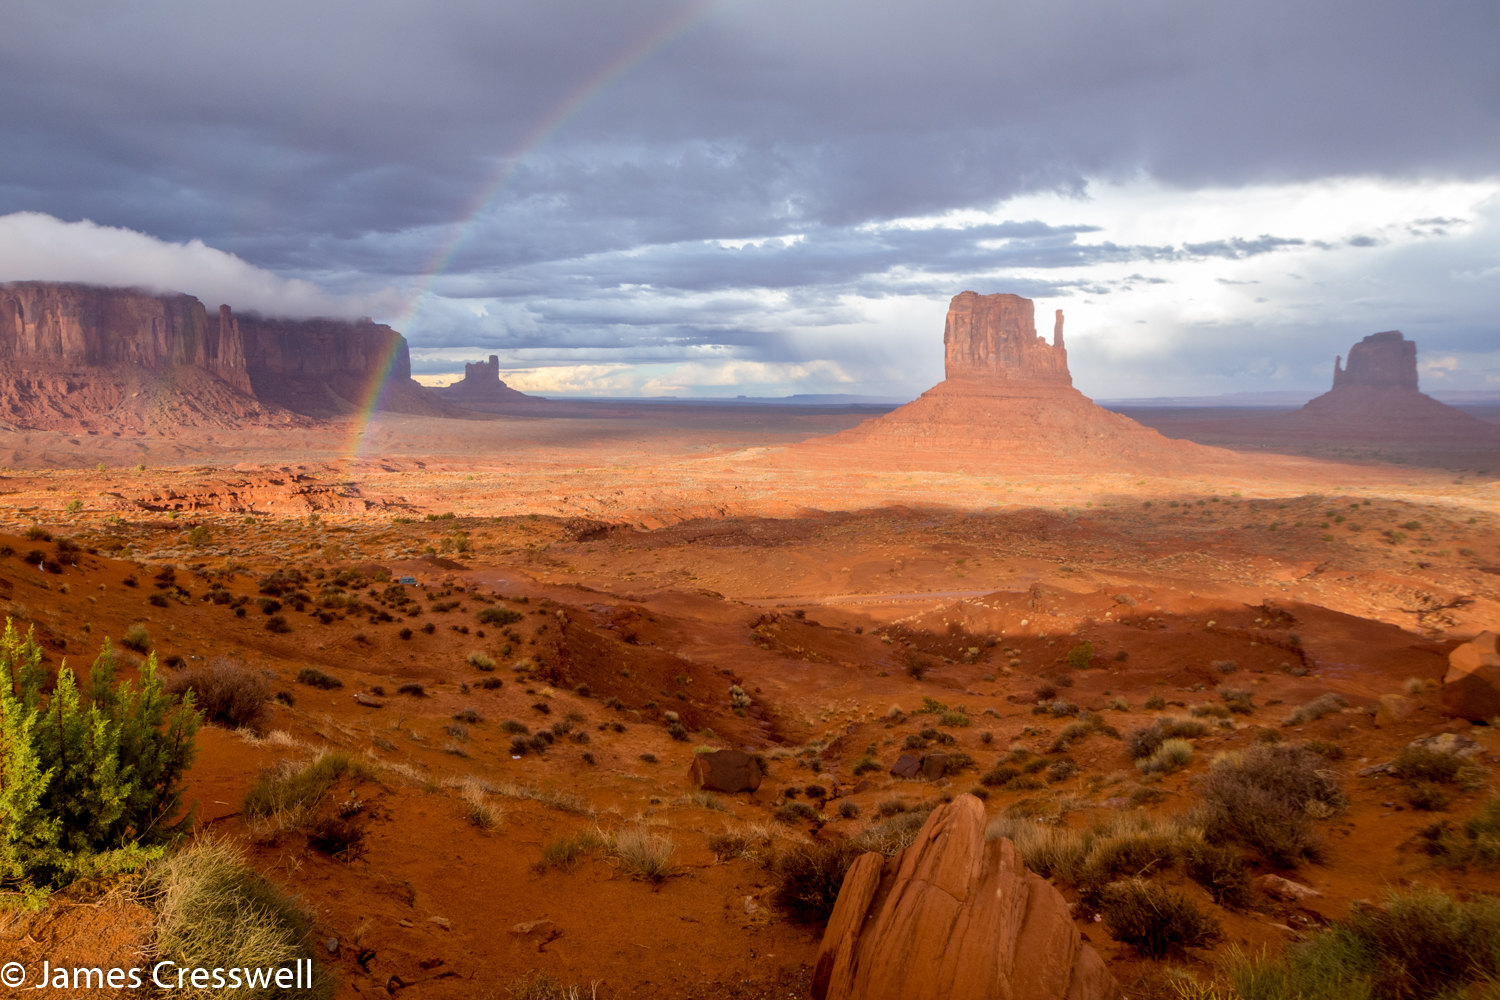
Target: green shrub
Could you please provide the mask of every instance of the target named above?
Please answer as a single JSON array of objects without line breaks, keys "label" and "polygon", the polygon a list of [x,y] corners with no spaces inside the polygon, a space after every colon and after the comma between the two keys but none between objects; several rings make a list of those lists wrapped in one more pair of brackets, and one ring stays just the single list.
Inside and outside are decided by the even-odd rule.
[{"label": "green shrub", "polygon": [[1223,937],[1217,922],[1201,910],[1186,896],[1173,890],[1136,879],[1108,884],[1101,893],[1100,910],[1105,927],[1116,940],[1128,945],[1145,957],[1160,958],[1170,954],[1183,954],[1187,948],[1210,947]]},{"label": "green shrub", "polygon": [[1420,832],[1422,850],[1447,867],[1463,867],[1471,864],[1481,867],[1493,867],[1500,863],[1500,800],[1492,800],[1475,815],[1456,828],[1449,821],[1433,824]]},{"label": "green shrub", "polygon": [[1067,663],[1071,667],[1080,671],[1088,668],[1094,655],[1094,645],[1090,642],[1086,641],[1069,650],[1067,657]]},{"label": "green shrub", "polygon": [[1162,728],[1159,724],[1154,723],[1131,729],[1124,737],[1125,749],[1131,758],[1137,760],[1149,757],[1156,752],[1166,738]]},{"label": "green shrub", "polygon": [[66,663],[58,670],[51,693],[44,701],[41,692],[49,677],[33,630],[22,639],[8,619],[0,643],[0,776],[0,887],[19,893],[22,906],[41,905],[51,890],[81,878],[138,869],[191,822],[191,813],[182,817],[182,780],[194,758],[199,719],[191,693],[180,701],[162,688],[153,654],[141,667],[138,684],[116,682],[114,653],[107,639],[90,670],[87,698]]},{"label": "green shrub", "polygon": [[[182,967],[227,968],[292,967],[294,962],[314,957],[310,939],[314,924],[312,916],[250,868],[237,848],[224,841],[205,838],[153,866],[142,884],[143,894],[156,910],[154,960],[169,960]],[[299,997],[324,1000],[334,995],[334,980],[314,962],[314,982],[310,990],[280,989],[272,985],[235,990],[232,995],[247,1000]],[[184,988],[173,995],[205,1000],[226,996],[224,988]]]},{"label": "green shrub", "polygon": [[1348,706],[1347,700],[1342,696],[1335,693],[1327,693],[1296,708],[1282,722],[1283,726],[1303,725],[1339,711]]},{"label": "green shrub", "polygon": [[825,923],[832,911],[849,866],[865,851],[847,840],[833,843],[802,845],[777,856],[772,868],[772,903],[798,922],[808,924]]},{"label": "green shrub", "polygon": [[1401,749],[1391,763],[1390,770],[1393,776],[1402,781],[1447,783],[1455,780],[1463,762],[1456,756],[1422,747],[1407,746]]},{"label": "green shrub", "polygon": [[1348,800],[1338,783],[1324,771],[1323,759],[1305,747],[1282,744],[1257,744],[1240,754],[1225,756],[1215,761],[1201,784],[1201,805],[1195,817],[1209,843],[1237,842],[1256,850],[1271,864],[1290,867],[1305,859],[1316,859],[1320,854],[1320,843],[1312,827],[1313,815],[1327,816],[1344,807]]},{"label": "green shrub", "polygon": [[942,713],[940,717],[940,724],[945,726],[954,727],[967,727],[971,724],[969,717],[965,712],[958,710],[950,710]]},{"label": "green shrub", "polygon": [[482,671],[488,672],[494,670],[496,666],[494,659],[485,652],[476,650],[469,653],[466,659],[469,664]]}]

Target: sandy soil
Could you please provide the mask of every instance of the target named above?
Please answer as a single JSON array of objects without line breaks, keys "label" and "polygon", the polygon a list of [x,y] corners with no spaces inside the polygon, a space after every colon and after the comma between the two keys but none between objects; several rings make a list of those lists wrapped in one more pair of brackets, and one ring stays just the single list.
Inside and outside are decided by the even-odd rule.
[{"label": "sandy soil", "polygon": [[[820,930],[791,923],[768,906],[769,874],[754,860],[715,861],[709,834],[766,823],[779,846],[858,833],[886,800],[932,801],[976,785],[978,770],[939,785],[850,772],[868,746],[889,767],[906,736],[933,723],[921,714],[887,722],[892,705],[913,713],[926,698],[965,706],[975,724],[952,735],[983,769],[1014,742],[1041,753],[1064,721],[1032,714],[1037,686],[1051,682],[1122,730],[1146,722],[1153,693],[1179,713],[1226,679],[1213,663],[1234,660],[1236,684],[1254,688],[1257,711],[1202,739],[1188,769],[1148,786],[1115,741],[1094,735],[1071,750],[1080,775],[1037,792],[991,792],[988,811],[1029,810],[1082,826],[1120,810],[1183,812],[1214,753],[1248,745],[1295,705],[1332,690],[1351,707],[1284,736],[1337,741],[1351,810],[1323,822],[1327,862],[1283,873],[1324,894],[1299,908],[1265,898],[1249,913],[1219,912],[1229,945],[1277,947],[1386,885],[1420,882],[1463,892],[1500,891],[1500,873],[1433,869],[1411,840],[1435,816],[1400,807],[1390,779],[1354,776],[1420,735],[1461,727],[1481,742],[1487,764],[1500,763],[1500,743],[1487,728],[1449,722],[1429,688],[1409,721],[1377,729],[1367,708],[1377,696],[1440,678],[1454,644],[1500,622],[1500,487],[1493,475],[1291,456],[1246,455],[1242,466],[1185,476],[1029,475],[1019,468],[919,474],[879,466],[803,467],[785,445],[857,423],[859,414],[730,412],[687,419],[676,411],[630,422],[610,417],[377,420],[350,451],[357,427],[155,442],[39,435],[6,438],[14,467],[0,479],[0,588],[8,615],[37,626],[54,660],[88,661],[102,638],[144,623],[159,656],[190,664],[225,655],[267,672],[295,704],[277,706],[270,737],[205,729],[189,786],[203,828],[244,840],[260,868],[301,895],[319,917],[318,940],[336,939],[340,996],[386,995],[394,975],[419,997],[498,997],[515,977],[539,968],[606,997],[803,997]],[[260,770],[328,747],[350,749],[377,765],[378,780],[341,783],[326,805],[359,799],[368,850],[345,862],[313,850],[304,834],[246,824],[239,802]],[[571,870],[532,871],[544,844],[563,834],[644,824],[673,838],[677,874],[657,884],[627,877],[599,851]],[[280,609],[292,631],[268,632],[256,580],[278,567],[327,576],[354,566],[366,575],[363,615]],[[769,755],[772,775],[759,795],[694,797],[685,777],[696,746],[746,746]],[[771,810],[780,789],[806,785],[830,773],[843,796],[823,809],[827,822],[776,823]],[[1137,960],[1093,922],[1079,925],[1135,997],[1161,989],[1161,967]],[[82,566],[44,574],[22,558],[52,545],[21,537],[34,524],[92,547]],[[548,754],[512,757],[505,719],[537,728],[581,715]],[[460,784],[471,777],[488,782],[502,818],[488,831],[467,821]],[[407,615],[384,599],[378,574],[414,576],[418,613]],[[168,563],[192,599],[151,605],[153,575]],[[211,579],[250,599],[245,616],[201,599]],[[345,687],[325,692],[294,682],[307,665],[340,677]],[[475,617],[486,606],[523,612],[504,634]],[[1067,670],[1066,652],[1086,639],[1096,646],[1092,669]],[[1443,818],[1463,819],[1491,796],[1461,795]],[[514,926],[552,920],[557,936],[515,935]],[[667,735],[669,709],[693,734],[685,743]],[[483,719],[455,734],[453,715],[470,707]],[[753,699],[741,715],[728,702],[732,683]],[[493,673],[468,663],[479,649],[499,661]],[[859,808],[858,819],[833,818],[844,800]]]}]

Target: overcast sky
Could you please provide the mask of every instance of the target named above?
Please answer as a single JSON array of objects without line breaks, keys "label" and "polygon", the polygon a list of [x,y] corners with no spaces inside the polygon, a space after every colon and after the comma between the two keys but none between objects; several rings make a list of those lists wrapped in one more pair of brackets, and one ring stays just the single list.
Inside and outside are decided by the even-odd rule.
[{"label": "overcast sky", "polygon": [[1418,341],[1424,389],[1500,389],[1500,8],[1493,0],[1259,0],[1255,3],[954,0],[856,0],[355,2],[0,2],[0,277],[156,285],[271,313],[375,315],[411,338],[415,371],[434,377],[496,352],[518,387],[545,392],[700,395],[829,392],[913,396],[942,377],[942,317],[957,291],[1017,292],[1064,311],[1075,384],[1094,397],[1326,388],[1334,356],[1368,333],[1396,328]]}]

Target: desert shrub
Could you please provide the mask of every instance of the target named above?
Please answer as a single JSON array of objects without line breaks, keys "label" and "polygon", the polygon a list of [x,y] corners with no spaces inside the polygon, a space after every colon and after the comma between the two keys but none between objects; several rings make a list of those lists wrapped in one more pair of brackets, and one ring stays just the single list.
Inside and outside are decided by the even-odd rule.
[{"label": "desert shrub", "polygon": [[1231,712],[1238,714],[1252,714],[1255,707],[1253,701],[1254,691],[1247,689],[1237,688],[1222,684],[1216,691]]},{"label": "desert shrub", "polygon": [[149,632],[144,625],[134,624],[129,627],[121,639],[121,645],[127,648],[143,654],[149,650],[152,644],[152,640]]},{"label": "desert shrub", "polygon": [[1052,762],[1046,769],[1046,780],[1051,783],[1060,782],[1072,777],[1078,773],[1079,769],[1074,761],[1065,759]]},{"label": "desert shrub", "polygon": [[1163,717],[1156,722],[1162,729],[1163,734],[1168,738],[1190,739],[1206,735],[1209,730],[1207,724],[1194,719],[1181,719],[1170,717]]},{"label": "desert shrub", "polygon": [[1090,642],[1086,641],[1069,650],[1067,657],[1067,662],[1070,667],[1080,670],[1087,669],[1091,662],[1094,654],[1094,645]]},{"label": "desert shrub", "polygon": [[[290,967],[299,960],[312,958],[311,936],[314,918],[251,868],[239,850],[225,841],[203,838],[152,867],[140,889],[155,911],[154,960],[170,960],[183,967],[236,968]],[[314,983],[307,995],[314,1000],[325,1000],[333,995],[335,985],[330,975],[314,961]],[[286,995],[286,991],[271,986],[240,989],[233,994],[246,1000],[265,1000]],[[222,989],[188,987],[173,994],[201,1000],[224,996]]]},{"label": "desert shrub", "polygon": [[1256,851],[1273,864],[1290,867],[1304,859],[1317,859],[1321,848],[1311,822],[1315,815],[1328,816],[1348,803],[1337,781],[1322,769],[1322,758],[1303,747],[1280,744],[1257,744],[1242,753],[1215,760],[1200,788],[1202,801],[1195,818],[1210,843],[1238,842]]},{"label": "desert shrub", "polygon": [[1044,683],[1036,687],[1033,692],[1038,703],[1045,702],[1049,702],[1056,698],[1058,693],[1057,689],[1053,684],[1044,682]]},{"label": "desert shrub", "polygon": [[483,690],[493,690],[503,688],[503,681],[498,678],[491,677],[482,679],[477,682],[477,686]]},{"label": "desert shrub", "polygon": [[397,693],[418,698],[426,697],[425,687],[422,683],[416,682],[407,682],[398,686]]},{"label": "desert shrub", "polygon": [[954,727],[968,727],[971,723],[968,715],[963,710],[950,710],[942,713],[940,717],[940,724],[945,726]]},{"label": "desert shrub", "polygon": [[1131,729],[1124,737],[1125,748],[1130,757],[1137,760],[1151,756],[1162,745],[1166,737],[1160,725],[1153,723]]},{"label": "desert shrub", "polygon": [[1193,717],[1211,717],[1227,719],[1231,714],[1230,708],[1223,704],[1205,702],[1192,705],[1189,710]]},{"label": "desert shrub", "polygon": [[517,734],[512,737],[510,743],[510,752],[512,756],[519,757],[524,756],[531,748],[531,743],[529,737]]},{"label": "desert shrub", "polygon": [[670,737],[675,740],[685,742],[690,738],[685,727],[679,722],[673,722],[668,725],[667,730]]},{"label": "desert shrub", "polygon": [[993,787],[1002,786],[1013,779],[1021,775],[1020,769],[1004,763],[999,762],[980,778],[981,784],[987,787]]},{"label": "desert shrub", "polygon": [[1076,720],[1065,726],[1054,740],[1049,749],[1053,753],[1065,751],[1076,740],[1098,733],[1116,738],[1121,737],[1116,729],[1105,722],[1102,716],[1090,711],[1084,711],[1079,714]]},{"label": "desert shrub", "polygon": [[494,659],[485,652],[476,650],[469,653],[466,658],[467,662],[472,666],[482,671],[493,671],[496,666]]},{"label": "desert shrub", "polygon": [[1403,789],[1403,797],[1409,805],[1418,810],[1427,811],[1443,811],[1452,803],[1452,796],[1439,783],[1427,781],[1419,781],[1405,785]]},{"label": "desert shrub", "polygon": [[317,850],[344,861],[356,860],[365,853],[364,830],[355,822],[345,817],[329,816],[318,820],[309,827],[308,843]]},{"label": "desert shrub", "polygon": [[480,624],[504,627],[522,620],[523,616],[519,613],[511,610],[495,607],[484,607],[478,613],[478,620]]},{"label": "desert shrub", "polygon": [[[191,816],[181,817],[183,776],[193,762],[199,718],[190,694],[180,701],[163,689],[153,655],[147,658],[135,683],[115,681],[115,655],[107,639],[91,668],[85,690],[66,664],[51,679],[32,629],[22,638],[8,619],[0,641],[0,755],[0,887],[17,893],[20,906],[40,906],[52,890],[77,880],[136,870],[161,853],[159,846],[179,834]],[[45,701],[41,691],[50,678],[54,683]]]},{"label": "desert shrub", "polygon": [[1149,711],[1158,711],[1164,709],[1166,705],[1165,699],[1159,694],[1152,694],[1144,704],[1144,708]]},{"label": "desert shrub", "polygon": [[606,843],[610,855],[625,873],[633,877],[656,882],[674,874],[671,857],[675,850],[675,844],[670,837],[643,826],[633,826],[611,836]]},{"label": "desert shrub", "polygon": [[285,634],[293,630],[283,615],[277,614],[273,614],[268,618],[264,624],[265,630],[277,634]]},{"label": "desert shrub", "polygon": [[1281,957],[1234,955],[1225,969],[1238,995],[1248,1000],[1343,1000],[1350,997],[1383,1000],[1469,996],[1471,984],[1492,985],[1500,975],[1500,903],[1490,897],[1462,903],[1437,890],[1419,889],[1387,893],[1379,905],[1355,905],[1345,923],[1326,929],[1305,944],[1287,949]]},{"label": "desert shrub", "polygon": [[1472,864],[1481,867],[1492,867],[1500,863],[1500,800],[1492,800],[1475,815],[1456,828],[1451,823],[1443,822],[1428,827],[1420,832],[1422,850],[1447,867],[1462,867]]},{"label": "desert shrub", "polygon": [[1137,879],[1107,884],[1100,895],[1100,911],[1106,929],[1116,940],[1128,945],[1145,957],[1160,958],[1170,954],[1183,954],[1187,948],[1209,947],[1222,938],[1222,932],[1217,922],[1182,893]]},{"label": "desert shrub", "polygon": [[1136,761],[1137,768],[1143,773],[1169,773],[1185,766],[1190,762],[1193,754],[1193,747],[1186,739],[1172,738],[1166,740],[1148,757]]},{"label": "desert shrub", "polygon": [[725,833],[708,835],[707,842],[709,848],[718,861],[729,861],[753,856],[752,839],[743,833]]},{"label": "desert shrub", "polygon": [[1231,674],[1237,671],[1237,663],[1233,660],[1227,659],[1225,660],[1216,660],[1211,663],[1212,668],[1224,674]]},{"label": "desert shrub", "polygon": [[291,826],[299,825],[303,817],[318,805],[335,782],[347,774],[366,780],[373,780],[373,773],[367,765],[345,751],[332,751],[300,763],[285,762],[257,776],[242,802],[242,811],[247,818],[256,819],[283,816]]},{"label": "desert shrub", "polygon": [[343,682],[338,678],[312,667],[305,667],[300,670],[296,677],[296,682],[326,690],[330,690],[343,687]]},{"label": "desert shrub", "polygon": [[[1335,743],[1319,740],[1311,740],[1304,744],[1305,748],[1331,761],[1345,760],[1346,754],[1342,747]],[[1265,731],[1275,733],[1274,729]],[[1279,733],[1275,735],[1279,741]]]},{"label": "desert shrub", "polygon": [[508,719],[501,723],[499,727],[503,732],[516,734],[529,735],[530,731],[529,727],[513,719]]},{"label": "desert shrub", "polygon": [[1335,693],[1326,693],[1296,708],[1282,722],[1283,726],[1303,725],[1317,720],[1327,715],[1336,713],[1349,706],[1347,700],[1342,696]]},{"label": "desert shrub", "polygon": [[541,859],[531,865],[533,873],[542,874],[552,867],[564,871],[572,869],[586,855],[590,852],[604,846],[604,841],[592,832],[584,831],[579,833],[558,837],[548,842],[543,846]]},{"label": "desert shrub", "polygon": [[1183,846],[1179,862],[1184,873],[1209,892],[1215,903],[1228,909],[1241,910],[1249,908],[1254,898],[1250,872],[1240,854],[1234,849],[1199,841],[1190,841]]},{"label": "desert shrub", "polygon": [[772,868],[772,903],[800,924],[825,924],[832,911],[849,866],[864,852],[860,847],[847,841],[799,846],[777,856]]},{"label": "desert shrub", "polygon": [[836,813],[840,819],[852,820],[858,817],[860,812],[858,805],[852,801],[844,800],[840,804]]},{"label": "desert shrub", "polygon": [[813,821],[817,820],[818,816],[817,810],[806,803],[791,801],[776,809],[773,815],[779,821],[784,823],[793,824],[804,820]]},{"label": "desert shrub", "polygon": [[1463,762],[1456,756],[1422,747],[1407,746],[1401,749],[1391,763],[1391,774],[1401,781],[1446,783],[1454,781]]},{"label": "desert shrub", "polygon": [[168,693],[180,696],[192,690],[196,706],[206,721],[231,729],[243,728],[264,735],[270,716],[268,704],[272,697],[270,688],[265,679],[237,662],[221,657],[204,666],[185,670],[171,677],[164,686]]}]

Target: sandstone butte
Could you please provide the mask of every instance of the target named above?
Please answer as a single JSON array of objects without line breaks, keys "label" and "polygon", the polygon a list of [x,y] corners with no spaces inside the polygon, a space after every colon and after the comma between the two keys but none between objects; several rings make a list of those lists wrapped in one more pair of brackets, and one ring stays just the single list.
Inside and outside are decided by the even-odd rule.
[{"label": "sandstone butte", "polygon": [[1477,444],[1500,445],[1500,428],[1424,394],[1418,389],[1417,345],[1395,330],[1367,336],[1350,348],[1347,366],[1342,366],[1342,357],[1335,360],[1332,388],[1292,413],[1253,422],[1267,439],[1315,440],[1355,443],[1401,443],[1473,446]]},{"label": "sandstone butte", "polygon": [[1025,867],[1010,839],[985,840],[985,808],[975,796],[964,794],[934,810],[911,845],[889,860],[874,852],[858,857],[848,871],[818,951],[811,993],[818,1000],[1114,1000],[1120,992],[1099,954],[1083,940],[1059,891]]},{"label": "sandstone butte", "polygon": [[881,457],[904,469],[961,470],[1024,462],[1027,471],[1158,471],[1206,463],[1229,464],[1240,458],[1227,451],[1169,438],[1124,416],[1099,407],[1072,386],[1064,340],[1062,311],[1057,310],[1052,344],[1036,333],[1033,301],[1013,294],[980,295],[966,290],[951,300],[944,331],[945,380],[911,403],[845,431],[791,448],[792,456],[836,462],[854,450]]},{"label": "sandstone butte", "polygon": [[482,411],[496,407],[540,404],[545,405],[550,402],[542,397],[531,396],[509,387],[499,376],[500,367],[498,355],[490,355],[487,361],[465,364],[465,378],[447,386],[434,388],[427,390],[456,405]]},{"label": "sandstone butte", "polygon": [[344,415],[369,405],[397,412],[455,416],[453,409],[427,395],[411,377],[406,339],[385,324],[331,319],[290,320],[235,313],[224,304],[212,318],[198,299],[185,294],[31,281],[0,284],[0,420],[15,428],[140,434],[178,426],[227,427],[307,424],[309,419]]}]

